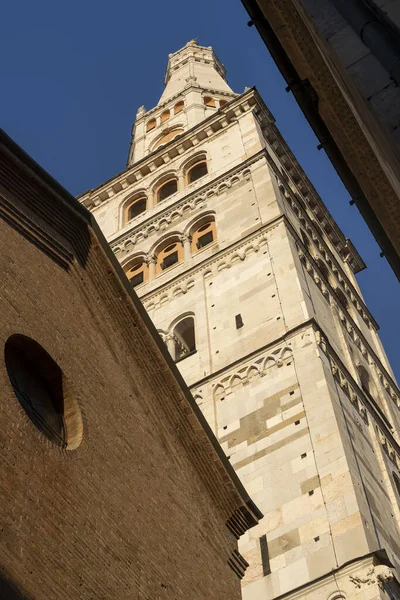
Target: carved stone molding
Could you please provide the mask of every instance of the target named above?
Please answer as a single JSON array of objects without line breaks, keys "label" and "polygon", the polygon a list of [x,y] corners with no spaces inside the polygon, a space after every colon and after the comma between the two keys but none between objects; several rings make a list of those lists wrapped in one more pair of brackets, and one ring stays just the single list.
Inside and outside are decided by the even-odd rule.
[{"label": "carved stone molding", "polygon": [[243,363],[235,369],[227,371],[218,379],[213,382],[213,395],[219,390],[223,391],[227,395],[233,392],[234,388],[239,385],[244,385],[266,375],[271,368],[280,368],[287,364],[293,360],[293,353],[290,345],[283,342],[280,346],[270,349],[266,352]]},{"label": "carved stone molding", "polygon": [[360,590],[364,588],[368,587],[372,585],[379,585],[380,588],[383,588],[385,584],[394,580],[395,578],[392,569],[388,566],[380,564],[381,565],[372,566],[367,572],[364,576],[349,575],[349,579],[354,585],[356,589]]},{"label": "carved stone molding", "polygon": [[220,195],[238,183],[243,180],[248,180],[251,174],[250,167],[255,163],[264,158],[264,152],[261,152],[236,168],[231,170],[227,175],[218,178],[190,194],[185,196],[172,205],[167,205],[164,211],[158,213],[143,222],[142,222],[118,239],[110,242],[111,247],[116,255],[120,258],[133,250],[136,244],[147,238],[154,233],[164,229],[173,222],[194,211],[205,207],[209,198]]}]

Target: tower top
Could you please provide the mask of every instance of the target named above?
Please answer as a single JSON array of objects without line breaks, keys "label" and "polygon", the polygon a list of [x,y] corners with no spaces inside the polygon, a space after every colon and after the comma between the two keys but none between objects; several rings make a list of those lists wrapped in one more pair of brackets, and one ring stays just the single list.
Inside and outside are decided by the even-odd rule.
[{"label": "tower top", "polygon": [[216,112],[228,102],[237,96],[229,86],[226,80],[226,71],[211,47],[199,46],[196,40],[191,40],[182,48],[175,53],[169,54],[166,72],[164,80],[165,89],[158,103],[154,108],[147,111],[143,105],[138,109],[133,127],[128,162],[129,166],[169,142],[179,135],[200,123]]},{"label": "tower top", "polygon": [[182,48],[176,52],[169,55],[165,77],[164,79],[165,89],[160,99],[159,104],[163,103],[169,98],[179,93],[191,85],[197,86],[204,89],[215,91],[232,93],[232,89],[229,86],[226,80],[226,71],[223,65],[217,57],[211,46],[207,47],[198,45],[197,40],[191,40]]}]

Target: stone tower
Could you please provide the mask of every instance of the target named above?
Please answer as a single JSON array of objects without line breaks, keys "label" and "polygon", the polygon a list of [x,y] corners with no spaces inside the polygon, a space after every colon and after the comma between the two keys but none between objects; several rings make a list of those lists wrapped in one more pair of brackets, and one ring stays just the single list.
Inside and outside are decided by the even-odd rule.
[{"label": "stone tower", "polygon": [[135,120],[127,169],[79,198],[94,214],[113,249],[244,485],[265,516],[258,525],[243,536],[239,547],[250,566],[242,583],[244,600],[284,598],[372,598],[399,593],[397,581],[400,565],[399,524],[400,460],[398,440],[400,395],[377,334],[377,325],[362,298],[354,275],[366,266],[349,240],[344,236],[279,133],[272,116],[254,87],[236,95],[227,84],[224,68],[210,47],[202,47],[193,41],[169,57],[164,92],[157,106],[148,111],[141,107]]}]

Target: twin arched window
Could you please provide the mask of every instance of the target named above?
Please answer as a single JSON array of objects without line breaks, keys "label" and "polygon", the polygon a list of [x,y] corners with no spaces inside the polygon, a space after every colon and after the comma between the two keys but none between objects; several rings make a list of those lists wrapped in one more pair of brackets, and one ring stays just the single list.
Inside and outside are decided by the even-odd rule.
[{"label": "twin arched window", "polygon": [[170,239],[159,251],[157,255],[157,263],[156,272],[160,273],[168,269],[183,260],[183,248],[182,243],[178,240],[174,241],[172,244]]},{"label": "twin arched window", "polygon": [[203,221],[199,226],[199,223],[192,233],[192,240],[191,245],[192,253],[195,253],[204,248],[215,242],[217,238],[216,234],[216,230],[215,221],[214,217],[210,217],[205,221]]},{"label": "twin arched window", "polygon": [[137,260],[130,263],[125,267],[125,273],[133,287],[139,286],[140,285],[148,280],[148,266],[144,260]]},{"label": "twin arched window", "polygon": [[[204,96],[203,98],[203,102],[205,106],[215,108],[216,106],[216,99],[213,98],[208,96]],[[222,99],[218,99],[219,107],[221,107],[227,104],[228,102],[228,100]]]}]

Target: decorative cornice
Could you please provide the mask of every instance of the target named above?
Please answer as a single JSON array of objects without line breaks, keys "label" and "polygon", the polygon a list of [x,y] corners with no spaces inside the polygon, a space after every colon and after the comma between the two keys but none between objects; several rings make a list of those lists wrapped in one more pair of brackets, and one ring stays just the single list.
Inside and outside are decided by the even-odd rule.
[{"label": "decorative cornice", "polygon": [[[280,368],[293,359],[293,352],[291,347],[291,341],[284,341],[280,340],[279,343],[275,343],[251,356],[243,360],[239,363],[224,369],[222,374],[212,374],[207,379],[208,383],[212,383],[213,392],[219,388],[223,388],[225,394],[231,394],[234,386],[238,384],[245,385],[260,377],[264,377],[272,367]],[[194,395],[202,396],[200,390],[204,382],[202,383],[197,383],[190,387]],[[291,331],[287,338],[289,338],[293,335]],[[305,328],[309,327],[309,323]]]}]

